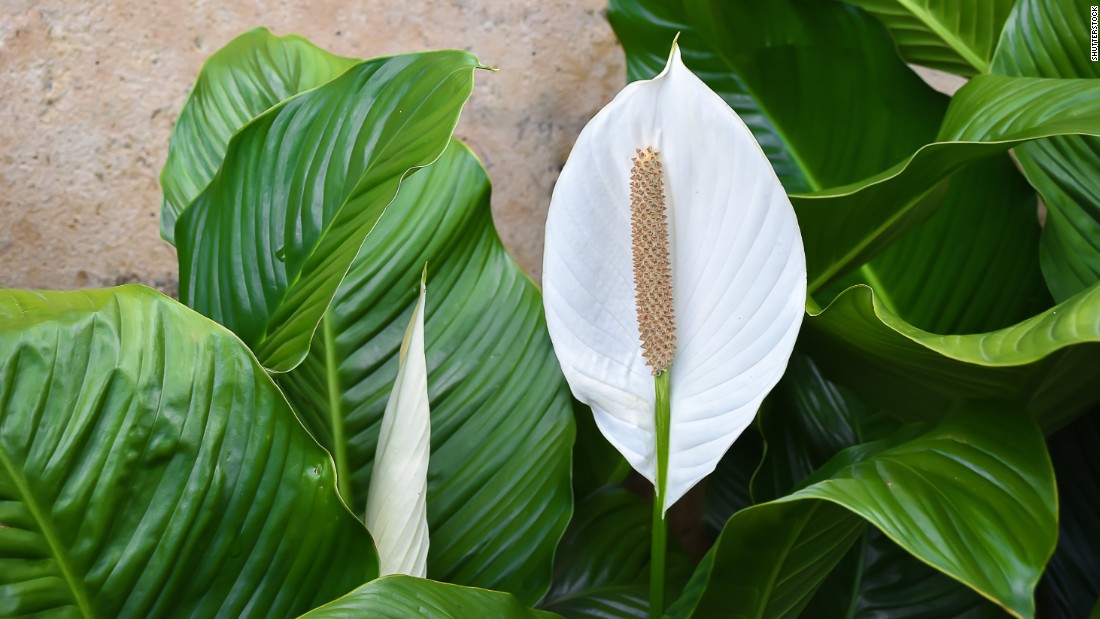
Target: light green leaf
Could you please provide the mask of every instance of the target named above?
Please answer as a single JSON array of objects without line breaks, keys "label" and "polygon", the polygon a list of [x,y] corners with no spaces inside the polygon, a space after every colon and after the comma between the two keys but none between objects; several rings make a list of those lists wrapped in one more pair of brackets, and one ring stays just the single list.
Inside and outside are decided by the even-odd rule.
[{"label": "light green leaf", "polygon": [[1057,524],[1054,479],[1042,436],[1034,422],[1022,413],[1001,407],[974,406],[924,431],[917,426],[902,429],[890,439],[856,446],[840,453],[813,476],[805,487],[786,497],[742,510],[733,516],[670,614],[675,617],[794,617],[806,606],[824,578],[858,537],[866,520],[912,555],[961,582],[1020,617],[1034,616],[1032,591],[1054,547]]},{"label": "light green leaf", "polygon": [[346,498],[356,511],[363,508],[371,478],[381,418],[395,377],[401,339],[416,302],[418,275],[427,261],[430,276],[425,325],[432,445],[428,478],[428,520],[432,538],[427,572],[430,578],[512,592],[525,603],[533,604],[549,587],[554,549],[570,517],[570,449],[574,436],[571,401],[545,329],[538,290],[506,253],[491,223],[489,178],[473,154],[456,140],[436,163],[410,178],[366,242],[325,319],[326,324],[303,365],[278,380],[317,438],[345,465],[351,490]]},{"label": "light green leaf", "polygon": [[[374,470],[367,496],[365,522],[375,541],[379,553],[381,575],[404,574],[422,578],[426,576],[429,542],[426,501],[430,446],[430,418],[424,340],[424,312],[426,288],[422,278],[419,297],[400,348],[397,378],[383,414],[374,461]],[[350,491],[350,483],[345,483],[344,492]]]},{"label": "light green leaf", "polygon": [[786,0],[610,0],[607,16],[626,53],[629,80],[650,79],[664,68],[670,43],[678,33],[685,63],[738,113],[757,139],[788,193],[812,191],[853,182],[889,167],[933,139],[948,100],[930,88],[900,60],[886,31],[871,17],[838,3]]},{"label": "light green leaf", "polygon": [[365,617],[376,619],[408,619],[415,616],[424,619],[468,619],[478,617],[500,619],[552,619],[558,615],[526,608],[514,597],[506,593],[460,586],[405,576],[396,575],[371,581],[339,599],[303,615],[301,619],[359,619]]},{"label": "light green leaf", "polygon": [[936,142],[923,146],[905,161],[859,182],[818,192],[791,196],[806,243],[810,291],[816,291],[846,271],[858,267],[935,212],[947,189],[944,179],[973,161],[999,154],[1025,141],[1057,135],[1100,135],[1100,81],[1037,79],[983,75],[974,78],[954,96]]},{"label": "light green leaf", "polygon": [[[1020,145],[1015,152],[1028,179],[1043,197],[1048,211],[1042,238],[1041,255],[1043,273],[1055,299],[1061,302],[1100,280],[1100,176],[1095,171],[1100,168],[1100,139],[1088,137],[1059,137]],[[1047,78],[1083,78],[1095,83],[1100,76],[1100,64],[1089,60],[1090,39],[1089,30],[1091,4],[1082,0],[1019,0],[1006,26],[994,57],[993,71],[1004,75]]]},{"label": "light green leaf", "polygon": [[827,375],[849,386],[858,385],[860,396],[906,419],[938,419],[960,401],[993,398],[1012,399],[1031,413],[1047,431],[1054,431],[1100,399],[1094,384],[1100,377],[1100,287],[1099,283],[1067,301],[1015,325],[987,333],[959,335],[938,335],[915,328],[885,307],[868,286],[858,285],[844,291],[824,310],[811,310],[803,336],[807,351],[829,361],[822,369]]},{"label": "light green leaf", "polygon": [[464,102],[471,93],[476,59],[466,52],[450,51],[403,55],[361,62],[328,83],[280,103],[254,119],[230,140],[222,168],[177,222],[181,297],[187,304],[230,328],[250,346],[267,369],[282,373],[298,365],[307,353],[313,334],[365,238],[395,195],[402,179],[411,169],[432,163],[446,147]]},{"label": "light green leaf", "polygon": [[234,335],[163,295],[142,286],[75,292],[0,291],[0,616],[129,617],[293,616],[338,596],[377,574],[377,560],[369,534],[337,497],[332,460],[307,433],[265,371]]},{"label": "light green leaf", "polygon": [[164,196],[161,212],[161,236],[170,243],[174,243],[174,229],[177,218],[208,184],[222,163],[230,137],[258,115],[285,99],[329,81],[359,61],[330,54],[299,36],[276,37],[264,28],[257,28],[240,35],[208,58],[174,126],[166,162],[160,178]]},{"label": "light green leaf", "polygon": [[961,2],[954,0],[843,0],[873,14],[889,29],[902,55],[908,62],[966,76],[988,72],[996,43],[1005,22],[1013,8],[1015,0],[968,0]]}]

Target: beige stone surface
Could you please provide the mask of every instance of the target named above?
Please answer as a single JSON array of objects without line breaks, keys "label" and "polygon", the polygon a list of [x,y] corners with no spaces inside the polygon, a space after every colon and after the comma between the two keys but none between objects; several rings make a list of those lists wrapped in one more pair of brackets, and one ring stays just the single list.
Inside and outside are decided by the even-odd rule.
[{"label": "beige stone surface", "polygon": [[139,281],[173,293],[176,287],[175,250],[159,239],[160,174],[172,125],[205,58],[242,31],[264,24],[277,34],[299,33],[337,54],[364,57],[425,49],[456,48],[473,50],[483,62],[500,68],[498,73],[478,72],[474,94],[457,131],[485,161],[495,186],[493,206],[502,238],[523,267],[536,276],[541,259],[542,229],[554,179],[581,127],[625,82],[622,54],[603,14],[605,0],[500,0],[246,1],[54,0],[46,1],[0,0],[0,287],[75,288]]}]

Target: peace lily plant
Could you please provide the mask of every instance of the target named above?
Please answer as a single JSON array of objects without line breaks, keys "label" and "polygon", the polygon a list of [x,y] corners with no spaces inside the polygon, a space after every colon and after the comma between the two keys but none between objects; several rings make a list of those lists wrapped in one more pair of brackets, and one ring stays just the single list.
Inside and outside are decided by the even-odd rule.
[{"label": "peace lily plant", "polygon": [[[509,256],[493,226],[489,177],[478,156],[452,134],[483,65],[467,51],[432,51],[362,60],[334,55],[300,37],[248,31],[211,56],[178,115],[162,177],[161,234],[179,253],[180,301],[140,285],[78,292],[0,290],[0,617],[399,617],[536,619],[593,617],[906,619],[914,617],[1057,619],[1100,614],[1095,515],[1100,509],[1100,255],[1100,63],[1090,63],[1087,7],[1074,0],[977,0],[960,4],[882,0],[610,0],[607,16],[624,49],[630,84],[581,132],[550,200],[542,293]],[[927,87],[909,64],[950,70],[970,80],[950,99]]]},{"label": "peace lily plant", "polygon": [[806,274],[804,252],[793,208],[762,150],[739,116],[684,65],[675,42],[665,68],[656,78],[630,84],[583,129],[556,184],[547,219],[543,290],[549,331],[564,374],[576,398],[592,408],[598,428],[635,469],[654,485],[651,617],[663,614],[665,511],[711,471],[752,420],[762,401],[784,373],[804,314]]}]

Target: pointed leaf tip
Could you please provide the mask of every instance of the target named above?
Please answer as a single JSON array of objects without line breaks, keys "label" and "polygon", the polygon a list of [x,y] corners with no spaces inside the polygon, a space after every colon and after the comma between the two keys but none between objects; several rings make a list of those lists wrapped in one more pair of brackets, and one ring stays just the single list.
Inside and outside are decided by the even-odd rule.
[{"label": "pointed leaf tip", "polygon": [[398,574],[426,577],[429,542],[426,505],[428,467],[430,451],[430,414],[427,387],[427,369],[424,348],[424,313],[427,267],[426,263],[421,280],[420,295],[401,347],[398,374],[383,416],[375,458],[375,465],[368,493],[365,522],[375,540],[379,554],[381,575]]},{"label": "pointed leaf tip", "polygon": [[544,297],[549,331],[564,372],[576,397],[593,408],[597,426],[635,469],[652,481],[657,478],[654,383],[642,353],[634,276],[631,204],[631,156],[649,147],[660,153],[668,222],[676,344],[671,373],[671,429],[666,509],[713,469],[726,450],[751,421],[759,405],[784,372],[804,313],[806,286],[805,257],[797,221],[784,190],[750,131],[730,107],[684,65],[674,42],[666,67],[656,78],[627,85],[582,131],[554,189],[547,222],[544,264]]}]

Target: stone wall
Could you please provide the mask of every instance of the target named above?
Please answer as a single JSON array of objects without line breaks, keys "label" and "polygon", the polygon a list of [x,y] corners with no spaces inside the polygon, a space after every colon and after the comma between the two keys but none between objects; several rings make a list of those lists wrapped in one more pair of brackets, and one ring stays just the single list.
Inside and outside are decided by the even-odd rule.
[{"label": "stone wall", "polygon": [[542,228],[554,180],[581,126],[626,83],[622,54],[603,14],[606,0],[536,0],[336,1],[328,0],[151,2],[147,0],[0,0],[0,287],[53,288],[96,287],[134,281],[176,292],[175,250],[159,239],[160,172],[173,123],[205,58],[241,32],[263,24],[277,34],[299,33],[337,54],[364,57],[428,49],[455,48],[471,50],[499,73],[478,72],[475,91],[456,133],[483,158],[494,184],[493,209],[503,239],[520,264],[537,278],[541,260]]}]

